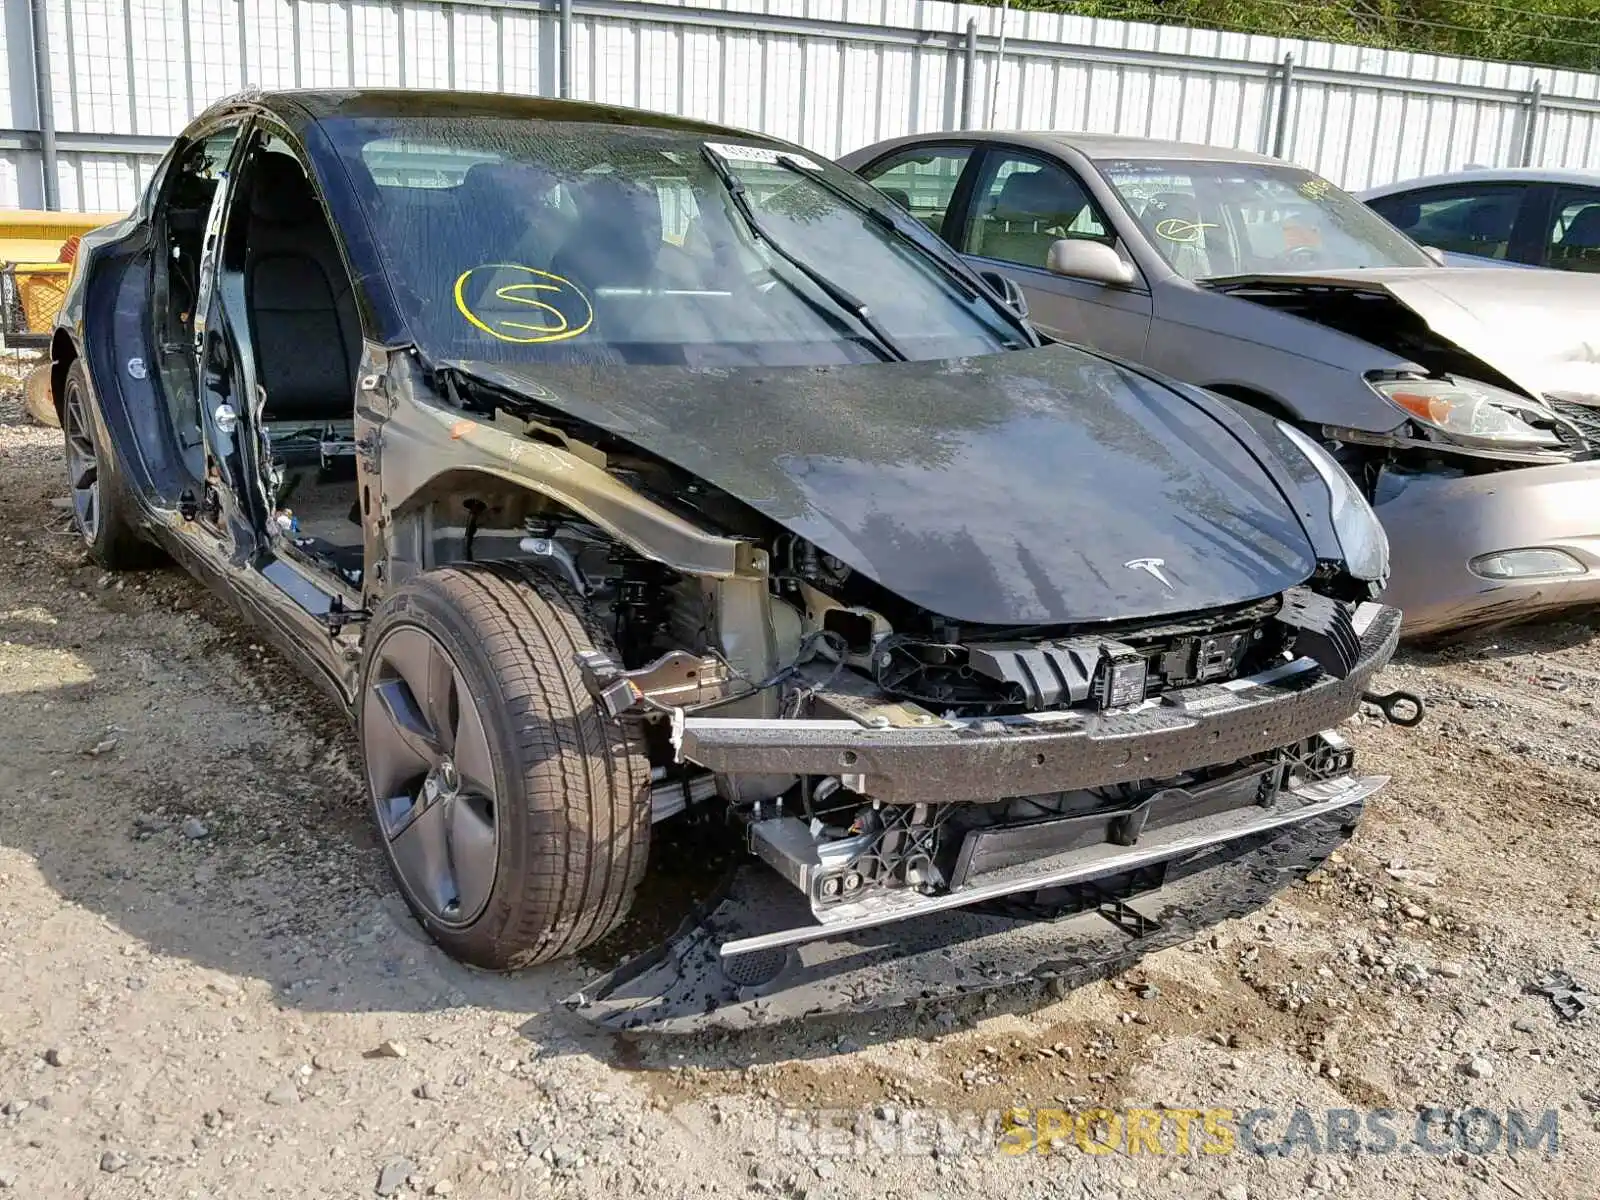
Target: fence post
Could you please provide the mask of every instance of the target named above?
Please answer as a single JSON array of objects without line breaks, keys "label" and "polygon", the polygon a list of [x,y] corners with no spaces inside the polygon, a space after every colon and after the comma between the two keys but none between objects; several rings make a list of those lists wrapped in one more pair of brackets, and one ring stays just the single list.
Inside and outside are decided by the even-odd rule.
[{"label": "fence post", "polygon": [[961,128],[970,130],[973,126],[976,93],[977,45],[977,28],[975,18],[969,18],[966,24],[962,92],[962,113]]},{"label": "fence post", "polygon": [[571,97],[572,75],[572,20],[573,0],[560,0],[558,63],[559,97],[566,99]]},{"label": "fence post", "polygon": [[31,0],[32,42],[43,201],[46,210],[59,210],[59,181],[55,123],[49,61],[48,21],[45,0]]},{"label": "fence post", "polygon": [[1284,157],[1287,142],[1294,67],[1293,53],[1286,53],[1280,67],[1279,82],[1279,93],[1272,152],[1273,156],[1280,159]]},{"label": "fence post", "polygon": [[999,19],[1000,23],[993,79],[991,83],[990,109],[986,123],[986,128],[994,128],[998,118],[999,92],[1006,49],[1007,19],[1009,8],[1009,0],[1001,0],[999,11]]},{"label": "fence post", "polygon": [[1520,159],[1520,165],[1524,167],[1532,166],[1534,159],[1541,111],[1542,91],[1542,81],[1535,79],[1528,95],[1527,117]]}]

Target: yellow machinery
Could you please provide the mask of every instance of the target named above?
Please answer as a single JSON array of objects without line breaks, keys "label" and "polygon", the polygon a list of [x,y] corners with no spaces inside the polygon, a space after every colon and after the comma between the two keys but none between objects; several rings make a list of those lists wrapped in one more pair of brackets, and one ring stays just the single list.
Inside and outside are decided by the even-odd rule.
[{"label": "yellow machinery", "polygon": [[[66,290],[79,237],[84,233],[121,218],[122,214],[13,210],[0,212],[0,332],[7,348],[47,348]],[[29,412],[43,423],[56,425],[56,417],[48,395],[48,362],[36,367],[27,380],[26,401]]]},{"label": "yellow machinery", "polygon": [[4,334],[7,346],[47,345],[69,277],[77,236],[119,218],[121,214],[19,211],[0,212],[0,272],[4,272]]}]

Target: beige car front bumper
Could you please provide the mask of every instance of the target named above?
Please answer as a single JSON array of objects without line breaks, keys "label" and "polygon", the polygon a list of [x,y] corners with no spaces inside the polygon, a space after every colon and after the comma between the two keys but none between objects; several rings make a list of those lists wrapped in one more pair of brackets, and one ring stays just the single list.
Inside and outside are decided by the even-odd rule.
[{"label": "beige car front bumper", "polygon": [[[1403,610],[1402,636],[1409,639],[1477,625],[1515,622],[1561,610],[1600,604],[1600,461],[1516,469],[1454,479],[1433,475],[1388,475],[1379,483],[1377,511],[1391,542],[1392,581],[1380,599]],[[1570,558],[1574,573],[1511,579],[1487,577],[1468,564],[1484,556],[1525,549],[1556,549]]]}]

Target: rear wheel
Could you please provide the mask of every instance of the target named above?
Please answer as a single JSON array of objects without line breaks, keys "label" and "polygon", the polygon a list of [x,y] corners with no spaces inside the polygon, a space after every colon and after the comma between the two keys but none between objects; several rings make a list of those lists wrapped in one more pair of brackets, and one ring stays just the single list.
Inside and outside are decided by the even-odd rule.
[{"label": "rear wheel", "polygon": [[61,416],[67,473],[75,525],[90,556],[100,565],[113,570],[148,566],[153,559],[153,550],[136,532],[135,515],[116,475],[107,469],[106,457],[93,418],[87,375],[81,360],[73,361],[66,377]]},{"label": "rear wheel", "polygon": [[424,928],[452,955],[485,968],[505,969],[563,957],[602,937],[625,916],[646,864],[650,830],[649,766],[640,741],[597,710],[575,667],[580,650],[613,650],[602,629],[586,618],[581,599],[561,582],[520,564],[459,565],[425,573],[386,598],[369,627],[358,718],[367,780],[379,833],[402,894]]}]

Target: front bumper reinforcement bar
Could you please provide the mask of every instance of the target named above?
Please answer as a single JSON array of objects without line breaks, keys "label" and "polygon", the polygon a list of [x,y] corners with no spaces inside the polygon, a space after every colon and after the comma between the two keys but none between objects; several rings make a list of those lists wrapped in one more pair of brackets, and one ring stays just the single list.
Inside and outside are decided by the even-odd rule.
[{"label": "front bumper reinforcement bar", "polygon": [[837,775],[853,790],[887,803],[987,801],[1170,777],[1201,767],[1228,763],[1296,742],[1339,724],[1357,710],[1372,678],[1390,659],[1399,637],[1400,612],[1370,602],[1359,606],[1352,622],[1360,639],[1360,655],[1349,674],[1336,679],[1305,657],[1244,679],[1183,689],[1127,709],[1098,712],[1070,710],[994,718],[950,718],[915,727],[874,727],[855,720],[757,719],[675,716],[673,736],[678,758],[717,773]]}]

